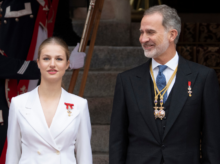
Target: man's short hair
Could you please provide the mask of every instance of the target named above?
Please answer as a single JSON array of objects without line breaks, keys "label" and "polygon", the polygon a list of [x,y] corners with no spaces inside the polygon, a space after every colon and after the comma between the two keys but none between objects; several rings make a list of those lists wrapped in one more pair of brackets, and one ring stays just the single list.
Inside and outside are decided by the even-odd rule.
[{"label": "man's short hair", "polygon": [[162,24],[165,28],[166,30],[175,29],[178,31],[178,34],[174,41],[175,44],[177,44],[177,42],[178,42],[181,30],[181,20],[177,13],[175,9],[170,7],[166,5],[159,5],[151,7],[145,11],[144,16],[146,15],[150,15],[155,13],[159,13],[163,16],[163,20]]}]

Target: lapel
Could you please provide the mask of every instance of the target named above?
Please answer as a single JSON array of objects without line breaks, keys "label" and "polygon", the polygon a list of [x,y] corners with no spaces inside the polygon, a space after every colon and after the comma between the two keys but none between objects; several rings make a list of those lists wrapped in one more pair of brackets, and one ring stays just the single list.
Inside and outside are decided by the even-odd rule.
[{"label": "lapel", "polygon": [[135,96],[136,97],[139,109],[146,123],[154,136],[158,143],[160,143],[160,138],[154,115],[153,100],[151,93],[150,81],[151,77],[149,69],[151,61],[151,59],[149,59],[138,72],[135,76],[132,76],[130,77],[134,92]]},{"label": "lapel", "polygon": [[179,56],[179,61],[177,74],[175,83],[172,89],[173,89],[173,93],[171,98],[171,102],[169,112],[167,119],[166,127],[164,132],[163,139],[164,140],[167,134],[171,128],[181,111],[186,101],[189,96],[188,91],[188,81],[191,81],[192,89],[197,76],[197,72],[192,72],[191,67],[190,69],[188,62],[190,61],[185,60],[183,57]]},{"label": "lapel", "polygon": [[[67,92],[63,89],[62,88],[62,92],[60,101],[55,115],[52,122],[50,129],[51,135],[52,135],[54,139],[60,135],[68,126],[74,119],[75,118],[77,117],[80,112],[80,110],[78,106],[77,105],[77,101],[74,100],[74,96],[71,94]],[[66,105],[63,103],[69,103],[74,104],[73,110],[71,110],[71,116],[68,116],[67,109],[66,110]]]},{"label": "lapel", "polygon": [[24,117],[27,121],[32,127],[47,143],[53,147],[58,150],[56,143],[55,143],[53,138],[50,133],[50,131],[46,122],[46,120],[41,106],[39,97],[38,92],[38,87],[32,91],[28,93],[29,95],[28,100],[25,106],[25,109],[21,109],[20,112]]}]

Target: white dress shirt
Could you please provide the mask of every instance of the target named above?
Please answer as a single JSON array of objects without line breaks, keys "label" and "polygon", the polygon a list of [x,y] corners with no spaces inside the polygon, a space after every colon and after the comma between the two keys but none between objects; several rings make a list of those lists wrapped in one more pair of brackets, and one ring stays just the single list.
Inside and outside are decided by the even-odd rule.
[{"label": "white dress shirt", "polygon": [[[179,57],[177,53],[177,51],[175,55],[170,61],[169,61],[165,64],[167,67],[163,72],[164,75],[166,79],[166,84],[167,84],[173,73],[178,65]],[[160,65],[162,64],[160,64],[153,59],[152,60],[152,67],[155,80],[156,82],[156,78],[158,74],[159,70],[158,66]],[[171,91],[176,79],[176,74],[175,76],[169,87],[167,91],[167,98],[168,98],[170,91]],[[152,75],[151,76],[152,78]]]}]

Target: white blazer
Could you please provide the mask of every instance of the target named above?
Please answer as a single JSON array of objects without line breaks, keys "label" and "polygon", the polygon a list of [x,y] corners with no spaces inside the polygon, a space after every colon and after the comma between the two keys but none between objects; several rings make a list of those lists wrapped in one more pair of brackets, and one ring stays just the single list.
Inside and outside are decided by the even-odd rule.
[{"label": "white blazer", "polygon": [[[90,142],[91,136],[91,126],[87,100],[67,92],[63,89],[57,110],[51,124],[49,129],[41,106],[37,87],[32,91],[13,98],[10,106],[8,124],[8,145],[6,157],[6,164],[77,164],[92,164],[92,154]],[[75,104],[70,117],[68,115],[65,103]],[[74,157],[76,152],[76,158]]]}]

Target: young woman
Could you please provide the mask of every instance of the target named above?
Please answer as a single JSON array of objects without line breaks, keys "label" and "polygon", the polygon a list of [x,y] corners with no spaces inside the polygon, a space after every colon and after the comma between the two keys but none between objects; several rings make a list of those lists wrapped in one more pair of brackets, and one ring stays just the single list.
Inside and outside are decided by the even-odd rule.
[{"label": "young woman", "polygon": [[91,127],[89,114],[87,100],[67,92],[61,87],[62,82],[62,78],[66,70],[69,66],[69,54],[68,47],[64,41],[56,37],[52,37],[45,40],[41,45],[39,49],[37,63],[41,73],[41,85],[32,91],[16,97],[12,99],[9,112],[8,139],[8,146],[6,158],[6,164],[85,164],[92,164],[92,155],[90,142],[91,136]]}]

